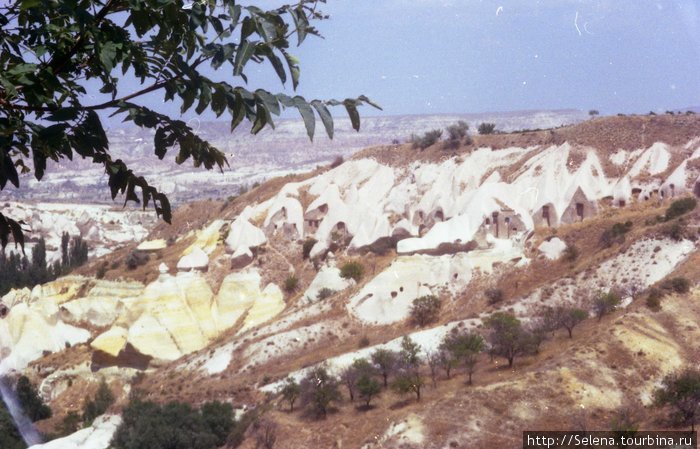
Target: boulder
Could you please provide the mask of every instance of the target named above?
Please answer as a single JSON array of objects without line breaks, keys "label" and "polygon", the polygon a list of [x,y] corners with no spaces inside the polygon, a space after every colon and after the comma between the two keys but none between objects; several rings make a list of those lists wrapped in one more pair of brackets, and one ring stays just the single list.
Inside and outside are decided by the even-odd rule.
[{"label": "boulder", "polygon": [[202,271],[208,270],[209,258],[205,252],[199,247],[195,247],[190,253],[184,256],[178,261],[177,266],[178,271],[191,271],[195,270]]}]

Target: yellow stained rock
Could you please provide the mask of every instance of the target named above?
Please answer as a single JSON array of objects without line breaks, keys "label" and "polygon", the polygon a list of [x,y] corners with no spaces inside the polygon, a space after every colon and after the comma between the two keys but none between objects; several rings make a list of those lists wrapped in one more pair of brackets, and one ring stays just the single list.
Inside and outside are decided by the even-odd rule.
[{"label": "yellow stained rock", "polygon": [[180,357],[182,353],[173,340],[167,329],[163,326],[152,316],[147,314],[140,317],[130,328],[128,334],[128,342],[137,350],[141,353],[161,360],[174,360]]},{"label": "yellow stained rock", "polygon": [[255,301],[252,307],[247,314],[244,324],[240,332],[243,332],[267,321],[273,318],[283,311],[285,307],[285,303],[283,298],[283,294],[277,285],[271,283],[266,286],[261,295]]},{"label": "yellow stained rock", "polygon": [[239,272],[233,273],[225,277],[222,283],[213,308],[213,313],[217,318],[217,326],[220,332],[232,326],[250,309],[257,298],[261,296],[260,287],[261,278],[258,272],[254,270]]},{"label": "yellow stained rock", "polygon": [[218,243],[220,236],[220,230],[226,221],[220,219],[212,222],[210,225],[196,233],[196,238],[195,242],[183,251],[182,256],[185,256],[189,254],[197,247],[201,248],[209,256],[215,249]]},{"label": "yellow stained rock", "polygon": [[166,239],[157,239],[155,240],[147,240],[138,245],[136,249],[142,251],[155,251],[166,248],[167,244]]},{"label": "yellow stained rock", "polygon": [[115,326],[107,331],[99,335],[90,345],[93,349],[101,351],[110,355],[116,357],[125,346],[127,341],[128,331],[124,328],[119,326]]}]

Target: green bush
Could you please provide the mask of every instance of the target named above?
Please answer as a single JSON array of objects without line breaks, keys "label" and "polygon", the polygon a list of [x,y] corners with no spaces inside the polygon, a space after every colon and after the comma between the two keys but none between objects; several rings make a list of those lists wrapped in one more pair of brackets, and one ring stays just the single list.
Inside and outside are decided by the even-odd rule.
[{"label": "green bush", "polygon": [[318,300],[323,300],[328,298],[334,295],[336,292],[330,288],[324,287],[318,292],[317,297]]},{"label": "green bush", "polygon": [[200,410],[194,409],[188,404],[172,402],[162,405],[147,401],[134,400],[130,402],[124,410],[122,416],[122,423],[117,429],[111,442],[111,446],[118,449],[166,448],[171,449],[214,449],[225,444],[229,435],[234,427],[233,410],[230,404],[218,402],[205,403]]},{"label": "green bush", "polygon": [[438,142],[441,136],[443,131],[440,129],[436,129],[431,131],[426,132],[423,136],[412,135],[410,140],[412,144],[413,148],[419,148],[423,150],[429,147]]},{"label": "green bush", "polygon": [[310,253],[313,247],[317,242],[318,241],[312,238],[307,238],[304,242],[302,246],[302,253],[303,259],[308,259],[310,255]]},{"label": "green bush", "polygon": [[478,133],[483,135],[488,134],[492,134],[495,132],[496,124],[494,123],[488,123],[482,122],[478,127]]},{"label": "green bush", "polygon": [[115,397],[103,378],[93,399],[86,398],[83,407],[83,421],[87,426],[91,425],[95,418],[105,413],[110,406],[114,403]]},{"label": "green bush", "polygon": [[688,279],[681,277],[672,278],[667,280],[662,283],[662,288],[673,291],[680,294],[687,293],[690,288],[690,282]]},{"label": "green bush", "polygon": [[346,279],[352,279],[359,282],[363,276],[364,272],[364,267],[360,262],[354,261],[345,263],[341,268],[340,276]]},{"label": "green bush", "polygon": [[488,303],[492,305],[501,302],[504,298],[504,293],[502,289],[494,288],[488,288],[484,293],[487,299],[488,299]]},{"label": "green bush", "polygon": [[295,276],[291,275],[286,278],[284,285],[284,288],[289,294],[297,289],[299,283],[299,279]]},{"label": "green bush", "polygon": [[437,320],[442,304],[440,298],[434,295],[427,295],[425,296],[419,297],[413,300],[410,311],[410,315],[413,321],[421,327]]},{"label": "green bush", "polygon": [[664,295],[662,291],[656,288],[651,288],[648,293],[646,301],[646,305],[653,310],[658,310],[661,305],[661,301]]},{"label": "green bush", "polygon": [[691,197],[680,199],[673,202],[666,211],[665,218],[666,221],[676,218],[687,213],[691,211],[696,207],[697,203],[696,199]]},{"label": "green bush", "polygon": [[38,394],[37,391],[26,376],[21,376],[18,380],[16,390],[19,402],[26,415],[33,421],[36,421],[49,418],[52,416],[52,411],[43,401]]}]

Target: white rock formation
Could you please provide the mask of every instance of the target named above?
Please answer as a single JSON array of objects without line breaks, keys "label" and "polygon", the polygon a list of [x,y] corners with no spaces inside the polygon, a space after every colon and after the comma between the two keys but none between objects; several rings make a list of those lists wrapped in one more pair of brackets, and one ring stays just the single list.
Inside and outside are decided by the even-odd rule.
[{"label": "white rock formation", "polygon": [[549,240],[542,242],[538,248],[538,249],[546,258],[550,260],[554,260],[558,259],[566,248],[567,244],[560,239],[556,237]]},{"label": "white rock formation", "polygon": [[59,438],[43,444],[35,445],[31,446],[30,449],[108,449],[112,438],[118,427],[121,423],[121,417],[117,415],[104,415],[95,419],[91,427],[85,428],[65,437]]},{"label": "white rock formation", "polygon": [[208,267],[209,262],[209,258],[205,252],[199,247],[195,247],[188,253],[190,254],[185,255],[178,261],[177,266],[178,271],[189,271],[196,270],[205,271]]}]

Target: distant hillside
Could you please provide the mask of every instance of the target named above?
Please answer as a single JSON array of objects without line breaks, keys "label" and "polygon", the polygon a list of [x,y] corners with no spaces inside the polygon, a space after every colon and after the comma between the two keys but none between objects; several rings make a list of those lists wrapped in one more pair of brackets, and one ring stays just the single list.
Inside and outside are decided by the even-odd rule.
[{"label": "distant hillside", "polygon": [[[248,127],[242,126],[231,135],[228,122],[190,122],[199,134],[226,153],[231,166],[221,173],[193,168],[189,161],[180,166],[176,165],[172,153],[161,162],[153,154],[153,132],[133,127],[109,130],[110,147],[115,157],[124,159],[134,170],[145,176],[148,181],[170,195],[171,202],[179,202],[229,196],[238,193],[240,187],[295,171],[304,171],[332,160],[339,155],[346,157],[363,148],[397,141],[404,142],[414,133],[419,134],[432,129],[445,127],[459,120],[466,120],[474,131],[480,122],[494,122],[499,130],[547,128],[576,123],[588,118],[584,112],[575,110],[552,111],[524,111],[472,114],[418,115],[362,118],[361,133],[354,132],[348,118],[337,118],[335,136],[332,141],[328,139],[319,124],[314,142],[309,141],[302,121],[297,119],[278,120],[275,130],[267,129],[255,136],[251,135]],[[37,183],[31,174],[25,176],[20,191],[7,190],[12,198],[48,201],[73,201],[111,203],[106,185],[107,181],[101,168],[87,161],[66,161],[49,167],[43,182]]]}]

